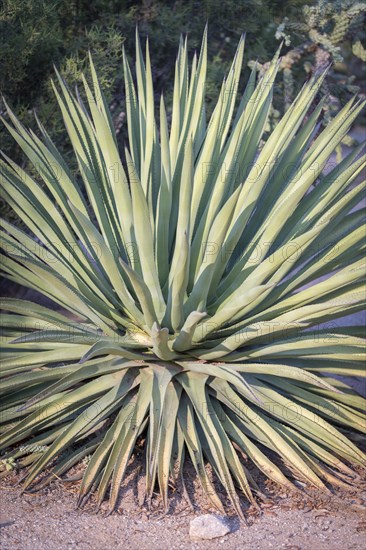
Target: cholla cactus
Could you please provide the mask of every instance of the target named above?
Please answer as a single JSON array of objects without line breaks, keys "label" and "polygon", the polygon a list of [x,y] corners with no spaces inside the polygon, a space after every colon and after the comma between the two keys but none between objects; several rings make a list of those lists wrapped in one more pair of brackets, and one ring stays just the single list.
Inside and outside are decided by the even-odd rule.
[{"label": "cholla cactus", "polygon": [[[135,82],[127,58],[123,57],[128,135],[124,158],[120,156],[110,114],[91,61],[93,91],[84,78],[87,105],[71,93],[60,75],[54,88],[80,172],[74,175],[39,121],[42,138],[24,127],[8,108],[11,123],[4,123],[38,173],[38,181],[7,157],[0,163],[4,196],[35,237],[2,219],[3,271],[7,277],[47,296],[61,310],[22,300],[3,299],[3,327],[1,444],[6,460],[16,457],[20,468],[28,467],[24,489],[40,487],[91,455],[80,488],[79,505],[95,490],[99,507],[108,491],[111,511],[117,506],[120,487],[136,443],[140,442],[146,456],[146,498],[149,503],[157,483],[166,509],[169,479],[184,478],[185,456],[189,456],[210,502],[220,510],[224,509],[204,464],[209,462],[238,514],[243,516],[238,492],[254,504],[258,486],[241,459],[241,452],[270,479],[291,490],[294,483],[285,475],[284,462],[294,478],[326,491],[326,482],[341,483],[358,479],[353,467],[366,465],[364,454],[345,436],[345,430],[364,430],[363,399],[332,375],[364,375],[362,328],[336,323],[318,327],[364,307],[363,213],[353,210],[364,192],[357,179],[365,164],[359,148],[325,175],[322,169],[364,106],[352,99],[319,135],[317,129],[323,101],[309,114],[325,75],[316,75],[306,83],[270,136],[263,141],[279,62],[279,51],[257,83],[254,69],[237,105],[238,87],[244,52],[242,39],[210,120],[206,122],[205,95],[207,44],[205,33],[200,54],[189,67],[186,41],[181,41],[176,65],[171,125],[162,95],[156,112],[148,43],[145,61],[137,36]],[[26,442],[46,449],[41,453],[28,454]]]},{"label": "cholla cactus", "polygon": [[[287,18],[277,27],[276,35],[277,39],[284,39],[288,46],[291,42],[292,34],[303,36],[304,42],[289,51],[283,59],[284,80],[285,100],[285,107],[287,107],[292,87],[289,75],[303,57],[309,56],[313,58],[313,63],[306,62],[304,66],[308,72],[315,73],[324,71],[330,63],[343,61],[341,46],[346,40],[351,41],[353,54],[362,59],[364,55],[364,50],[360,40],[366,15],[366,3],[361,2],[356,4],[351,0],[339,0],[335,1],[319,0],[317,4],[303,7],[303,21],[293,21]],[[334,112],[338,110],[340,105],[335,93],[336,89],[339,94],[343,90],[353,94],[357,92],[358,88],[354,86],[352,77],[347,80],[342,74],[342,82],[334,84],[331,91],[326,78],[323,83],[323,94],[329,96],[329,121]]]}]

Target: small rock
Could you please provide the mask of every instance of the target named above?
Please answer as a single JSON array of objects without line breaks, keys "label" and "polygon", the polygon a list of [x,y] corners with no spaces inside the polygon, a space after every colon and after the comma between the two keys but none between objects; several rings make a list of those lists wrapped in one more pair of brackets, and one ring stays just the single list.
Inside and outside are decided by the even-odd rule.
[{"label": "small rock", "polygon": [[230,533],[230,529],[225,519],[219,516],[211,514],[204,514],[193,519],[190,523],[190,527],[189,534],[192,540],[203,539],[211,539],[215,538],[222,537],[227,534]]}]

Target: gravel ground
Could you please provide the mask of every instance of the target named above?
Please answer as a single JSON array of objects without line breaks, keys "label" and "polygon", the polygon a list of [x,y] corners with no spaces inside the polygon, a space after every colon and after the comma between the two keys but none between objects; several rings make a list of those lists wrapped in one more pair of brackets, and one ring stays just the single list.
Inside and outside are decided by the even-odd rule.
[{"label": "gravel ground", "polygon": [[221,538],[209,541],[192,542],[189,537],[189,523],[192,518],[210,510],[196,509],[193,513],[189,508],[163,517],[159,511],[150,512],[136,508],[107,516],[102,512],[97,515],[89,509],[81,511],[75,508],[75,496],[58,484],[51,489],[38,493],[19,496],[18,491],[4,482],[1,493],[1,550],[19,549],[24,550],[105,549],[157,550],[192,549],[200,550],[222,548],[226,550],[248,549],[323,550],[362,550],[366,548],[366,489],[357,488],[357,492],[338,493],[329,498],[322,495],[309,496],[289,495],[264,503],[260,511],[251,516],[248,509],[248,525],[241,524],[236,517],[227,517],[232,532]]}]

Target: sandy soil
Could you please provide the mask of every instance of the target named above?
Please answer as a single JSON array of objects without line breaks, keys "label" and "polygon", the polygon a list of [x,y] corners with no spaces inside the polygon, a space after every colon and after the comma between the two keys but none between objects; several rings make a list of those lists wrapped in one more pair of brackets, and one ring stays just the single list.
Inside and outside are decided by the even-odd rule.
[{"label": "sandy soil", "polygon": [[[108,516],[104,510],[95,515],[92,502],[83,511],[75,508],[77,485],[67,488],[60,482],[56,482],[49,488],[34,494],[19,495],[19,491],[14,485],[15,477],[11,476],[2,482],[1,499],[1,550],[21,549],[60,550],[75,548],[80,550],[119,549],[143,550],[206,549],[224,548],[228,550],[246,549],[323,550],[362,550],[366,548],[366,486],[362,484],[352,491],[337,491],[335,495],[326,495],[312,492],[291,494],[282,494],[269,484],[267,494],[272,500],[264,501],[259,511],[250,508],[246,510],[247,526],[233,516],[226,517],[231,529],[230,535],[210,541],[192,542],[189,537],[189,522],[193,517],[213,510],[199,504],[200,494],[194,502],[194,511],[190,508],[179,493],[171,514],[163,515],[159,503],[151,511],[138,507],[138,489],[133,489],[131,483],[127,486],[118,512]],[[138,485],[144,481],[140,478]]]}]

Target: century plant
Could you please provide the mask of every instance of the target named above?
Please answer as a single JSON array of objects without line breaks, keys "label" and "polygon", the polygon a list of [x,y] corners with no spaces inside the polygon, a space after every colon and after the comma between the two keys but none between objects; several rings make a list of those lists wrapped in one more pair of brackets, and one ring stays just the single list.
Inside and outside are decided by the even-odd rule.
[{"label": "century plant", "polygon": [[343,485],[354,482],[366,458],[351,440],[355,431],[364,431],[364,400],[334,375],[364,376],[362,327],[344,325],[339,318],[362,309],[364,292],[364,213],[356,208],[365,189],[358,179],[366,161],[358,146],[338,165],[322,170],[364,105],[351,100],[320,133],[318,121],[323,107],[316,97],[325,74],[314,75],[304,86],[271,135],[264,135],[280,58],[278,52],[261,79],[254,69],[240,98],[238,93],[244,48],[242,39],[209,121],[205,121],[206,31],[199,56],[194,55],[190,69],[186,41],[181,40],[177,56],[171,116],[167,114],[163,95],[156,110],[148,42],[145,59],[137,36],[135,81],[125,53],[123,57],[128,142],[121,156],[109,111],[91,60],[92,88],[84,78],[85,95],[72,93],[58,74],[54,89],[78,166],[76,174],[67,165],[39,120],[39,133],[25,129],[9,108],[4,124],[34,167],[31,175],[5,156],[1,162],[3,195],[28,228],[28,233],[2,219],[3,269],[5,276],[53,300],[54,308],[14,298],[3,298],[2,406],[1,421],[3,460],[27,469],[24,489],[34,490],[59,477],[91,454],[80,485],[79,505],[95,491],[98,508],[108,493],[110,510],[117,506],[119,490],[136,445],[146,453],[146,499],[149,504],[157,483],[164,507],[168,508],[168,483],[184,480],[184,464],[188,456],[212,505],[223,511],[215,481],[221,483],[238,515],[243,515],[239,493],[255,504],[253,494],[262,495],[247,465],[251,464],[275,482],[289,489],[306,484],[326,491],[328,484]]}]

